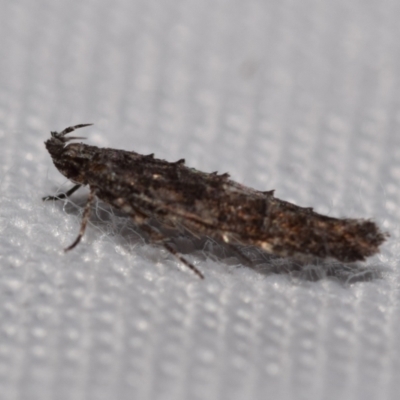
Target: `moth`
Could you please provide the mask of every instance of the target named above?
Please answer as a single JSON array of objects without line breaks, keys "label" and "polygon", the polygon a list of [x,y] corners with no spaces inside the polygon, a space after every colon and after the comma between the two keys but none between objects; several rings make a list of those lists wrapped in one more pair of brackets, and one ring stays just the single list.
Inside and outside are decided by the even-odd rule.
[{"label": "moth", "polygon": [[298,260],[331,258],[346,263],[363,260],[377,253],[386,236],[373,221],[361,219],[339,219],[318,214],[311,208],[304,208],[276,198],[273,191],[258,191],[231,180],[228,174],[207,173],[185,166],[185,159],[171,162],[155,158],[153,154],[141,155],[136,152],[97,147],[75,142],[66,144],[70,141],[85,138],[66,136],[75,130],[93,124],[81,124],[66,128],[61,132],[51,132],[51,138],[44,143],[57,169],[76,185],[62,195],[44,197],[43,200],[55,200],[68,197],[83,185],[89,185],[90,192],[83,214],[80,230],[76,239],[65,251],[71,250],[79,243],[85,231],[93,201],[95,197],[124,212],[150,237],[151,241],[159,243],[201,278],[203,274],[175,250],[161,231],[149,222],[155,219],[162,225],[200,236],[207,236],[222,242],[235,249],[237,245],[255,246],[268,253]]}]

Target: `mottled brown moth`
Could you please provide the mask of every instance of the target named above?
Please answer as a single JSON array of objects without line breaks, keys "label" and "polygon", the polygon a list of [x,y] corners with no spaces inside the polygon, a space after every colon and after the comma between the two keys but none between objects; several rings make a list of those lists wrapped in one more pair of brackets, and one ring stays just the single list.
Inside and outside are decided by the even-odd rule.
[{"label": "mottled brown moth", "polygon": [[165,226],[219,240],[231,246],[240,245],[256,246],[271,254],[300,260],[333,258],[345,263],[363,260],[377,253],[386,236],[373,221],[360,219],[338,219],[318,214],[311,208],[303,208],[274,197],[274,191],[258,191],[229,180],[229,174],[207,173],[186,167],[184,158],[173,163],[154,158],[153,154],[141,155],[135,152],[90,146],[82,143],[66,143],[79,137],[66,137],[70,132],[92,124],[82,124],[66,128],[61,132],[51,132],[51,138],[44,142],[58,170],[76,185],[60,196],[46,196],[43,200],[54,200],[68,197],[83,185],[89,185],[90,193],[84,211],[79,234],[76,239],[66,250],[70,250],[78,244],[84,234],[91,206],[95,196],[130,216],[139,227],[149,234],[151,240],[160,243],[201,278],[203,274],[183,257],[168,243],[168,239],[148,221],[155,219]]}]

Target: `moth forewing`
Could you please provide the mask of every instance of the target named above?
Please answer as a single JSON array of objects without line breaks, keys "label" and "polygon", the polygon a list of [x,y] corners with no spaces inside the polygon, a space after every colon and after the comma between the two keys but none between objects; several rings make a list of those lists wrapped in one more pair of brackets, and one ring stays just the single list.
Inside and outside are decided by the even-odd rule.
[{"label": "moth forewing", "polygon": [[159,243],[201,278],[203,274],[175,250],[168,242],[168,237],[149,223],[152,218],[167,226],[181,227],[197,236],[207,236],[231,245],[236,244],[254,246],[274,255],[298,259],[311,258],[333,258],[343,262],[360,261],[375,254],[388,235],[382,232],[376,224],[370,220],[333,218],[316,213],[310,208],[300,207],[274,197],[274,191],[261,192],[242,185],[230,179],[228,174],[207,173],[186,167],[184,158],[174,162],[154,158],[154,154],[142,155],[135,152],[90,146],[83,143],[65,143],[81,137],[65,137],[72,131],[92,124],[82,124],[69,127],[60,133],[53,132],[45,144],[58,170],[76,185],[61,196],[46,196],[43,200],[53,200],[67,197],[83,185],[89,185],[90,193],[83,217],[78,238],[65,250],[70,250],[78,244],[84,233],[89,216],[90,206],[95,196],[129,215],[140,228],[147,232],[152,241]]}]

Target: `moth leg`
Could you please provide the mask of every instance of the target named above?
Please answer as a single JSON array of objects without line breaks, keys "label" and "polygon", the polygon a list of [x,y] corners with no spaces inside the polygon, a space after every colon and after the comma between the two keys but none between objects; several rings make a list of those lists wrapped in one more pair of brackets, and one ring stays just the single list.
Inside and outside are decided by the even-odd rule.
[{"label": "moth leg", "polygon": [[66,252],[72,249],[79,243],[82,238],[86,228],[90,213],[90,209],[92,205],[95,196],[94,192],[95,191],[91,188],[87,202],[83,213],[81,225],[79,234],[75,240],[71,245],[64,249],[65,253]]},{"label": "moth leg", "polygon": [[158,242],[163,245],[164,248],[190,269],[201,279],[204,279],[204,275],[192,264],[189,262],[182,256],[171,246],[167,243],[168,239],[157,230],[148,224],[143,223],[138,226],[142,229],[148,233],[150,237],[154,242]]},{"label": "moth leg", "polygon": [[77,184],[74,186],[66,192],[56,196],[46,196],[42,198],[43,201],[56,200],[63,199],[68,197],[74,193],[76,191],[82,186],[81,184]]}]

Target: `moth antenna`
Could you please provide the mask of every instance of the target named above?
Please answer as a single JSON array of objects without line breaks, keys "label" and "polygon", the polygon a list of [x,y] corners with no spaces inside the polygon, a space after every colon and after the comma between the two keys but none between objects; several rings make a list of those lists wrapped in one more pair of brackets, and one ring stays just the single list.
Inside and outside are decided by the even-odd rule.
[{"label": "moth antenna", "polygon": [[65,138],[64,141],[65,142],[72,141],[70,140],[75,140],[80,139],[85,140],[88,138],[82,137],[67,137],[69,138]]},{"label": "moth antenna", "polygon": [[68,127],[63,130],[63,131],[59,133],[60,136],[64,136],[72,132],[77,129],[93,125],[94,124],[90,123],[88,124],[81,124],[73,126]]}]

